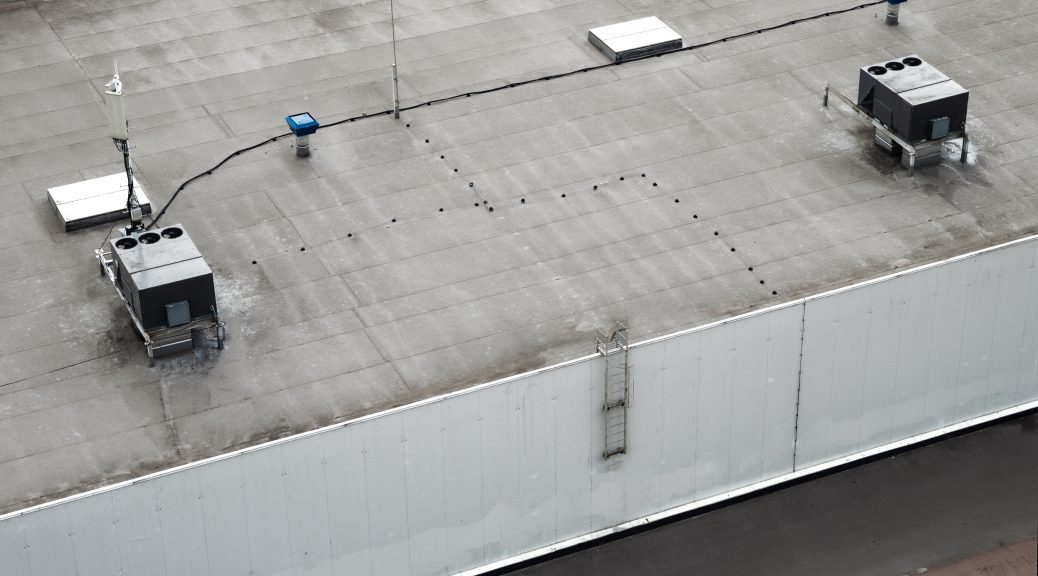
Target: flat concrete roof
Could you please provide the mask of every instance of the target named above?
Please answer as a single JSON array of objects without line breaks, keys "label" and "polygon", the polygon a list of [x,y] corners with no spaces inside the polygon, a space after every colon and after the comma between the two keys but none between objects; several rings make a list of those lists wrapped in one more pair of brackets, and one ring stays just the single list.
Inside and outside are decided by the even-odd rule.
[{"label": "flat concrete roof", "polygon": [[[626,319],[634,339],[657,335],[1035,233],[1038,219],[1038,5],[1029,0],[914,0],[903,8],[900,27],[885,26],[881,4],[711,46],[446,102],[323,129],[311,138],[311,158],[295,158],[290,137],[243,154],[183,190],[162,223],[182,223],[216,274],[218,302],[228,326],[227,348],[159,359],[151,365],[113,288],[99,276],[92,252],[109,232],[107,226],[64,234],[46,201],[47,188],[122,171],[122,158],[108,138],[100,92],[117,56],[126,94],[136,173],[158,209],[182,182],[237,150],[286,131],[283,116],[309,110],[322,124],[391,107],[389,5],[383,2],[57,0],[0,3],[0,501],[2,512],[593,352],[595,330]],[[606,63],[586,38],[590,27],[656,14],[691,45],[853,5],[845,0],[669,0],[396,1],[400,89],[404,105]],[[969,126],[976,152],[963,167],[952,149],[942,164],[908,173],[873,145],[871,130],[844,105],[820,106],[825,82],[853,93],[860,65],[916,53],[971,91]]]}]

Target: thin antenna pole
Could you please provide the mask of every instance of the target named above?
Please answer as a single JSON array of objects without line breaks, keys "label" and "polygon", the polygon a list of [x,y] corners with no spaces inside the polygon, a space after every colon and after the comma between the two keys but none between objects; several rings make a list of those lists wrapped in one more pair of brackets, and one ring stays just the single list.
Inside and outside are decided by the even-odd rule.
[{"label": "thin antenna pole", "polygon": [[391,22],[392,45],[393,55],[392,73],[393,77],[393,89],[394,119],[400,119],[399,93],[398,84],[397,59],[395,31],[395,17],[393,0],[390,0]]},{"label": "thin antenna pole", "polygon": [[127,181],[127,193],[126,208],[131,223],[126,229],[126,233],[144,230],[141,206],[135,194],[130,149],[128,142],[128,124],[126,120],[123,100],[122,84],[118,70],[117,58],[113,63],[113,78],[105,86],[106,90],[104,96],[106,104],[106,111],[110,125],[110,132],[117,147],[123,155],[124,165]]}]

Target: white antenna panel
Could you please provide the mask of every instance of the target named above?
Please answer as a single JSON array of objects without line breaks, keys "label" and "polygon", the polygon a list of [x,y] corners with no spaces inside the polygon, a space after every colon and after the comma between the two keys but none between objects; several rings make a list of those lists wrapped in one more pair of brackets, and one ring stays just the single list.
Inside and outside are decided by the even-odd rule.
[{"label": "white antenna panel", "polygon": [[106,107],[106,112],[110,129],[110,135],[113,139],[122,140],[128,140],[128,132],[125,108],[123,100],[122,85],[118,72],[117,63],[116,61],[114,74],[113,78],[105,86],[104,98]]}]

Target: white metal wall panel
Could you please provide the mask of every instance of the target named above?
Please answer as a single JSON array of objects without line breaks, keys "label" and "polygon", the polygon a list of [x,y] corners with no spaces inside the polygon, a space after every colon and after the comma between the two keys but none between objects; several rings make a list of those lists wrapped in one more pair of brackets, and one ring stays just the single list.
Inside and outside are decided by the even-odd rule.
[{"label": "white metal wall panel", "polygon": [[[795,399],[796,385],[795,374],[781,374],[782,378],[776,378],[769,362],[772,343],[775,339],[771,332],[773,319],[795,326],[798,334],[801,319],[798,310],[787,309],[768,315],[753,316],[733,323],[735,348],[733,352],[732,407],[728,424],[731,430],[730,467],[726,488],[738,487],[760,481],[775,474],[765,472],[765,460],[785,461],[787,466],[782,472],[792,471],[793,426],[780,426],[777,421],[791,424],[796,405]],[[774,444],[768,440],[780,440]],[[776,401],[769,405],[769,399]]]},{"label": "white metal wall panel", "polygon": [[930,342],[929,369],[927,392],[927,409],[922,430],[929,430],[943,426],[953,421],[956,401],[956,389],[964,339],[966,310],[975,304],[970,302],[970,281],[976,262],[975,257],[946,266],[934,268],[922,273],[936,275],[935,313]]},{"label": "white metal wall panel", "polygon": [[624,508],[622,517],[626,520],[641,517],[661,510],[660,477],[662,440],[661,420],[664,389],[663,380],[665,369],[664,345],[632,348],[629,353],[631,393],[628,414],[628,450],[626,454],[618,457],[623,463]]},{"label": "white metal wall panel", "polygon": [[761,384],[764,388],[764,396],[762,421],[764,425],[763,435],[761,465],[757,480],[770,479],[793,471],[797,408],[800,377],[801,340],[804,310],[803,303],[773,311],[758,318],[768,320],[767,346],[764,361],[767,369],[764,375],[765,380]]},{"label": "white metal wall panel", "polygon": [[198,469],[186,469],[179,473],[162,476],[155,479],[156,495],[159,507],[166,576],[209,576],[208,551],[206,547],[205,530],[199,528],[204,526],[203,503],[200,490]]},{"label": "white metal wall panel", "polygon": [[326,483],[326,466],[324,460],[322,439],[316,435],[293,442],[282,444],[282,459],[285,471],[285,484],[287,523],[290,541],[291,563],[297,574],[317,574],[328,575],[332,574],[330,541],[329,500]]},{"label": "white metal wall panel", "polygon": [[1038,292],[1038,249],[1031,251],[1029,263],[1026,268],[1026,276],[1024,280],[1027,289],[1023,292],[1023,298],[1026,305],[1026,311],[1027,323],[1025,329],[1019,364],[1019,377],[1016,397],[1005,405],[1019,404],[1032,399],[1038,398],[1038,300],[1035,296]]},{"label": "white metal wall panel", "polygon": [[793,470],[889,443],[948,424],[1038,399],[1038,241],[1030,241],[631,348],[632,395],[628,413],[628,453],[604,461],[604,359],[595,357],[164,474],[0,520],[0,574],[282,575],[338,574],[439,575],[468,570],[783,475]]},{"label": "white metal wall panel", "polygon": [[822,461],[831,453],[843,453],[858,445],[858,424],[861,414],[864,367],[864,356],[861,351],[867,350],[869,333],[865,320],[868,314],[868,295],[859,290],[843,294],[838,298],[827,298],[812,302],[805,308],[801,397],[798,419],[797,466],[801,467]]},{"label": "white metal wall panel", "polygon": [[371,574],[375,576],[397,576],[409,573],[410,568],[408,540],[410,535],[407,521],[406,482],[406,469],[404,456],[403,415],[398,412],[379,419],[371,420],[358,427],[364,437],[364,468],[368,487],[367,494],[368,518],[370,528],[372,563]]},{"label": "white metal wall panel", "polygon": [[1001,251],[990,254],[987,258],[971,258],[970,277],[967,287],[968,299],[963,321],[961,351],[957,368],[957,377],[953,384],[955,388],[954,406],[951,416],[952,421],[960,421],[987,413],[987,401],[988,381],[991,370],[991,357],[1000,293],[1002,289],[1002,268],[1005,263],[1005,254]]},{"label": "white metal wall panel", "polygon": [[[696,369],[685,377],[700,377],[696,406],[696,475],[694,489],[695,498],[700,499],[792,471],[797,395],[798,363],[802,314],[800,306],[791,306],[775,310],[768,314],[748,317],[696,334],[699,339]],[[669,430],[665,430],[667,437],[676,436]]]},{"label": "white metal wall panel", "polygon": [[248,528],[249,548],[252,567],[259,567],[271,574],[285,573],[291,562],[291,553],[288,534],[288,516],[284,486],[285,471],[281,456],[284,445],[277,445],[269,449],[244,453],[240,460],[245,517]]},{"label": "white metal wall panel", "polygon": [[411,574],[446,574],[448,565],[446,530],[446,508],[444,482],[443,425],[440,403],[434,403],[401,413],[404,429],[404,448],[407,486],[406,493],[409,557]]},{"label": "white metal wall panel", "polygon": [[[891,427],[895,436],[911,436],[926,429],[925,419],[929,373],[929,356],[931,345],[933,321],[935,314],[936,275],[924,273],[912,274],[891,281],[902,285],[901,319],[896,332],[888,335],[876,334],[877,338],[896,337],[899,342],[897,360],[896,392]],[[802,453],[798,450],[798,466],[802,465],[799,457]],[[800,434],[798,441],[807,437]],[[805,342],[809,339],[805,332]]]},{"label": "white metal wall panel", "polygon": [[[373,572],[372,543],[369,520],[368,481],[365,466],[364,436],[361,423],[334,430],[315,436],[320,440],[325,464],[324,469],[332,570],[332,574],[369,574]],[[374,483],[373,489],[378,490],[381,483]]]},{"label": "white metal wall panel", "polygon": [[520,552],[518,530],[521,523],[521,511],[519,507],[520,483],[519,472],[519,411],[521,407],[521,400],[516,392],[517,381],[507,386],[491,387],[480,391],[480,430],[482,444],[483,506],[483,535],[486,558],[495,559],[512,556]]},{"label": "white metal wall panel", "polygon": [[241,457],[233,457],[207,466],[195,468],[199,478],[199,497],[202,503],[203,515],[202,531],[205,535],[209,573],[214,576],[241,576],[253,574],[249,549],[249,527],[246,520],[242,487],[242,476],[240,470]]},{"label": "white metal wall panel", "polygon": [[712,496],[725,491],[728,487],[730,463],[731,431],[730,417],[732,409],[732,381],[734,364],[735,328],[730,324],[725,324],[700,333],[699,373],[701,377],[697,402],[697,432],[696,499]]},{"label": "white metal wall panel", "polygon": [[588,408],[593,405],[593,378],[601,364],[594,362],[584,362],[563,367],[544,373],[544,377],[553,379],[556,396],[556,475],[555,479],[556,501],[556,541],[561,541],[591,532],[591,498],[592,490],[591,461],[597,458],[592,449],[592,437],[597,431],[593,430],[594,412]]},{"label": "white metal wall panel", "polygon": [[26,544],[22,530],[22,525],[19,518],[13,518],[8,520],[0,522],[0,574],[22,575],[30,573]]},{"label": "white metal wall panel", "polygon": [[[744,485],[760,480],[762,471],[765,433],[767,363],[768,333],[768,317],[758,316],[734,323],[734,344],[731,386],[732,390],[732,404],[727,425],[730,429],[730,460],[727,487]],[[780,408],[792,409],[795,405],[788,405]]]},{"label": "white metal wall panel", "polygon": [[[122,570],[119,552],[119,536],[116,530],[116,524],[111,493],[108,498],[95,498],[84,500],[80,505],[67,507],[76,563],[77,576],[87,576],[117,574]],[[0,571],[0,575],[8,573]]]},{"label": "white metal wall panel", "polygon": [[[1028,380],[1022,367],[1028,353],[1028,343],[1035,343],[1035,337],[1028,337],[1028,315],[1037,309],[1034,296],[1038,287],[1034,284],[1036,251],[1012,250],[1001,250],[991,254],[991,258],[997,258],[1001,265],[999,271],[1001,277],[993,321],[996,328],[993,332],[988,365],[988,378],[984,391],[984,402],[981,413],[993,411],[1001,407],[1027,400],[1027,394],[1018,396],[1017,389],[1020,382],[1037,381],[1033,373]],[[1022,278],[1018,278],[1017,271],[1026,271]],[[1038,324],[1032,324],[1032,335]]]},{"label": "white metal wall panel", "polygon": [[121,566],[124,574],[165,574],[163,543],[154,481],[129,485],[123,490],[112,492],[112,499],[116,528],[120,543],[119,552]]},{"label": "white metal wall panel", "polygon": [[519,414],[520,421],[519,476],[522,487],[519,494],[520,506],[519,547],[525,551],[556,540],[557,503],[556,498],[556,440],[558,435],[556,427],[557,411],[556,379],[550,371],[516,382],[521,403]]},{"label": "white metal wall panel", "polygon": [[74,549],[70,534],[69,512],[67,507],[55,507],[45,509],[24,518],[23,535],[25,539],[29,569],[28,575],[55,575],[74,574],[76,569]]},{"label": "white metal wall panel", "polygon": [[661,341],[666,365],[661,383],[663,390],[660,422],[663,430],[660,449],[661,472],[660,476],[661,508],[667,509],[695,500],[695,494],[697,430],[698,426],[697,411],[700,381],[699,370],[699,333],[692,333]]},{"label": "white metal wall panel", "polygon": [[444,449],[445,501],[447,533],[446,537],[449,556],[449,570],[452,574],[467,567],[485,564],[483,529],[483,466],[480,421],[480,399],[477,392],[458,396],[443,404],[444,431],[443,435]]},{"label": "white metal wall panel", "polygon": [[877,284],[868,293],[867,329],[869,334],[867,344],[861,355],[864,361],[863,382],[869,382],[861,391],[861,414],[858,422],[857,445],[878,446],[891,441],[892,435],[893,412],[889,407],[895,404],[898,380],[898,359],[901,346],[900,337],[872,337],[872,335],[900,335],[903,308],[902,301],[904,286],[902,282],[891,281]]},{"label": "white metal wall panel", "polygon": [[[1035,372],[1022,366],[1032,365],[1038,334],[1025,327],[1034,305],[1034,265],[1038,244],[1032,240],[848,290],[808,300],[806,305],[796,463],[800,469],[1037,399]],[[1023,385],[1022,394],[1013,387]]]}]

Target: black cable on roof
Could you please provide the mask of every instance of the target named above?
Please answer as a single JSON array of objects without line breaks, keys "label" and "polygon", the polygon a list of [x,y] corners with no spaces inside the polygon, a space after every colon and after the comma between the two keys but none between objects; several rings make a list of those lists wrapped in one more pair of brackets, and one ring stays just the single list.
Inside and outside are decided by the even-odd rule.
[{"label": "black cable on roof", "polygon": [[[807,22],[854,11],[885,3],[888,0],[875,0],[869,2],[842,9],[799,18],[782,23],[693,45],[685,46],[657,54],[643,56],[617,62],[612,62],[510,83],[495,87],[467,92],[435,99],[400,108],[401,112],[476,95],[486,94],[539,82],[552,80],[597,70],[675,53],[694,50]],[[197,179],[210,174],[235,156],[275,141],[280,138],[292,135],[291,131],[267,139],[256,144],[234,151],[211,168],[192,177],[182,183],[153,218],[145,229],[151,229],[156,225],[179,194],[188,185]],[[390,114],[394,111],[390,109],[372,113],[365,113],[361,115],[343,119],[319,126],[318,130],[335,126],[345,123]]]}]

